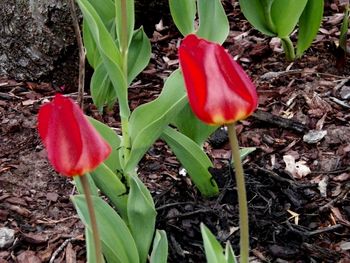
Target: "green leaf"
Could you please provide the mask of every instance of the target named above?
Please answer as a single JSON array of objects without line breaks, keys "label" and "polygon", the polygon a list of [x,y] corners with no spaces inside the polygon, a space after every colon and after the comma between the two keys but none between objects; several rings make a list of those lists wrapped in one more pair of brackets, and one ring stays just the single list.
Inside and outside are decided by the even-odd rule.
[{"label": "green leaf", "polygon": [[84,47],[86,51],[86,56],[89,63],[91,67],[95,69],[100,62],[101,62],[101,58],[95,42],[88,26],[85,20],[83,20],[83,27],[82,25],[83,31],[83,37]]},{"label": "green leaf", "polygon": [[206,39],[212,41],[222,44],[226,39],[229,33],[229,25],[228,20],[221,2],[221,0],[200,0],[196,3],[198,3],[199,27],[197,35]]},{"label": "green leaf", "polygon": [[90,122],[103,138],[108,142],[112,149],[112,151],[108,158],[103,162],[114,172],[118,170],[121,170],[121,166],[118,151],[121,144],[121,140],[120,138],[115,131],[108,126],[101,122],[93,118],[89,117],[88,118]]},{"label": "green leaf", "polygon": [[349,4],[347,4],[344,13],[343,21],[341,26],[339,40],[339,46],[343,51],[345,55],[347,52],[347,33],[349,26]]},{"label": "green leaf", "polygon": [[200,226],[204,245],[206,258],[208,263],[226,263],[226,260],[223,254],[223,250],[220,244],[216,239],[215,237],[207,227],[202,223],[201,222]]},{"label": "green leaf", "polygon": [[292,32],[296,26],[303,11],[306,5],[308,0],[275,0],[272,5],[271,12],[271,17],[273,22],[275,26],[276,34],[277,32],[278,37],[283,38],[289,36]]},{"label": "green leaf", "polygon": [[[92,199],[96,215],[97,222],[101,240],[103,253],[106,258],[108,263],[135,263],[139,262],[138,252],[133,238],[127,226],[117,213],[104,201],[100,198],[92,195]],[[91,224],[85,198],[82,194],[70,197],[77,211],[79,216],[87,228],[91,231]]]},{"label": "green leaf", "polygon": [[225,253],[225,258],[227,263],[238,263],[235,255],[231,245],[229,241],[226,242]]},{"label": "green leaf", "polygon": [[91,4],[86,0],[77,0],[79,6],[88,25],[95,42],[97,46],[105,67],[108,73],[110,79],[112,83],[118,98],[120,109],[120,114],[122,118],[128,118],[130,114],[128,103],[127,92],[127,81],[122,72],[121,67],[122,63],[121,56],[120,52],[116,45],[114,40],[106,28],[98,14]]},{"label": "green leaf", "polygon": [[85,240],[86,246],[87,262],[96,262],[96,258],[95,247],[94,245],[92,231],[91,231],[87,228],[85,228]]},{"label": "green leaf", "polygon": [[92,177],[96,185],[110,200],[117,209],[120,214],[125,221],[128,222],[127,209],[127,200],[128,196],[126,187],[116,174],[112,172],[108,166],[103,163],[95,169],[91,174]]},{"label": "green leaf", "polygon": [[98,0],[100,1],[93,0],[89,0],[89,2],[93,7],[104,23],[106,26],[115,16],[114,1],[112,0]]},{"label": "green leaf", "polygon": [[150,263],[167,263],[168,251],[168,243],[166,233],[164,230],[156,230],[156,233],[153,242],[153,247],[150,258]]},{"label": "green leaf", "polygon": [[202,145],[207,138],[219,127],[215,126],[210,126],[204,123],[195,116],[190,106],[189,105],[188,100],[185,106],[175,118],[173,123],[179,130],[182,133],[194,141],[199,145]]},{"label": "green leaf", "polygon": [[130,190],[127,209],[130,229],[136,243],[140,258],[140,262],[146,262],[149,250],[152,242],[155,229],[156,212],[152,197],[148,190],[136,175],[131,175],[129,179],[130,186]]},{"label": "green leaf", "polygon": [[144,31],[142,27],[135,31],[129,48],[128,55],[128,83],[130,84],[139,73],[148,65],[151,55],[151,46],[150,41]]},{"label": "green leaf", "polygon": [[188,172],[192,180],[199,190],[204,196],[209,197],[217,195],[219,191],[215,181],[208,169],[213,166],[210,160],[200,146],[190,139],[184,135],[169,127],[167,127],[164,131],[161,137],[171,148],[181,163]]},{"label": "green leaf", "polygon": [[256,147],[243,147],[245,148],[241,148],[240,151],[240,156],[242,160],[251,153],[255,151],[256,149]]},{"label": "green leaf", "polygon": [[270,13],[272,1],[270,0],[239,0],[241,10],[246,19],[252,24],[252,26],[264,34],[270,36],[276,36],[273,23],[271,19]]},{"label": "green leaf", "polygon": [[169,0],[169,6],[171,14],[172,17],[176,26],[182,35],[185,36],[188,34],[193,33],[195,30],[194,26],[194,22],[196,14],[196,0]]},{"label": "green leaf", "polygon": [[100,110],[106,105],[110,106],[111,107],[117,100],[117,95],[115,90],[110,80],[107,72],[103,63],[100,63],[95,70],[92,77],[90,85],[90,88],[93,101],[97,108]]},{"label": "green leaf", "polygon": [[315,38],[320,27],[323,16],[324,5],[324,1],[320,0],[308,0],[307,4],[299,20],[299,29],[297,47],[297,56],[301,56],[304,52],[311,44],[314,38]]},{"label": "green leaf", "polygon": [[135,167],[149,148],[160,135],[164,129],[173,119],[184,106],[186,102],[186,94],[182,76],[179,70],[176,70],[169,76],[159,97],[153,101],[142,105],[136,108],[131,115],[129,125],[129,132],[131,139],[131,148],[130,155],[125,167],[125,172],[133,171]]},{"label": "green leaf", "polygon": [[118,39],[120,42],[123,28],[122,16],[121,7],[123,1],[125,1],[126,5],[127,15],[126,13],[127,21],[128,47],[130,43],[133,35],[135,20],[134,4],[134,0],[115,0],[116,21],[116,26]]},{"label": "green leaf", "polygon": [[[82,176],[86,176],[90,189],[92,195],[98,196],[98,189],[95,184],[92,178],[90,173],[87,173]],[[74,176],[73,178],[75,185],[76,186],[78,191],[80,194],[84,194],[83,187],[81,183],[80,176]]]}]

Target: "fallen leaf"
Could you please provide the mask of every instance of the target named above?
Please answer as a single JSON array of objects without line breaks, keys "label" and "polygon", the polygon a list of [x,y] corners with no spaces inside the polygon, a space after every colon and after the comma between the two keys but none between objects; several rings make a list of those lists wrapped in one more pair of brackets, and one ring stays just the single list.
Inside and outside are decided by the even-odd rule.
[{"label": "fallen leaf", "polygon": [[64,262],[69,263],[76,263],[76,252],[73,248],[72,244],[70,243],[68,243],[66,250],[66,261]]},{"label": "fallen leaf", "polygon": [[333,177],[333,181],[343,182],[348,180],[350,177],[350,173],[343,173],[337,176]]},{"label": "fallen leaf", "polygon": [[323,180],[320,180],[318,184],[318,188],[322,197],[327,197],[327,190],[328,182],[328,178],[329,177],[325,176],[321,179]]},{"label": "fallen leaf", "polygon": [[17,258],[17,262],[20,263],[40,263],[42,262],[39,257],[37,257],[34,251],[30,251],[29,250],[22,252]]},{"label": "fallen leaf", "polygon": [[301,160],[302,161],[295,162],[295,158],[291,155],[285,155],[284,154],[283,159],[286,165],[285,171],[289,173],[295,178],[300,179],[311,173],[311,172],[310,168],[306,165],[306,162]]},{"label": "fallen leaf", "polygon": [[37,244],[35,245],[42,244],[43,244],[47,242],[48,238],[48,236],[38,233],[39,234],[31,233],[22,233],[22,236],[25,241],[31,244]]}]

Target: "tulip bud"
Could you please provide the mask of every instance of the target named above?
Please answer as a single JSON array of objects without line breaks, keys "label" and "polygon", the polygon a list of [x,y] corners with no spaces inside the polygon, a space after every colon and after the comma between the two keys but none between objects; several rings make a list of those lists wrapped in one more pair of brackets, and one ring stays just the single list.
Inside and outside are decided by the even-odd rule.
[{"label": "tulip bud", "polygon": [[66,176],[82,175],[93,170],[108,157],[111,151],[111,147],[104,140],[90,123],[81,110],[74,102],[74,101],[57,93],[52,102],[43,105],[40,109],[38,117],[38,126],[39,134],[48,153],[48,158],[56,171]]},{"label": "tulip bud", "polygon": [[218,44],[199,38],[195,35],[191,34],[184,38],[179,48],[179,60],[184,79],[190,106],[197,117],[204,122],[210,125],[219,125],[232,123],[246,118],[253,113],[256,108],[258,103],[256,89],[253,83],[238,63],[227,53],[223,47]]}]

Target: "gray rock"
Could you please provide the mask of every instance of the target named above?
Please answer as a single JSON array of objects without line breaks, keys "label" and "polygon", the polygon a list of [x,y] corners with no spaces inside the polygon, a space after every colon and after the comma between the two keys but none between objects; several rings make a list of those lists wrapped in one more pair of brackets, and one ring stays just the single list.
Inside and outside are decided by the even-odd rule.
[{"label": "gray rock", "polygon": [[[22,81],[37,81],[41,80],[48,81],[56,80],[58,85],[65,85],[64,77],[72,78],[72,72],[77,72],[78,60],[75,35],[71,20],[70,10],[67,0],[10,0],[6,1],[0,1],[0,74]],[[71,78],[68,82],[72,82]]]},{"label": "gray rock", "polygon": [[6,227],[2,227],[1,229],[0,227],[0,248],[6,248],[10,246],[11,246],[14,241],[15,235],[15,231]]}]

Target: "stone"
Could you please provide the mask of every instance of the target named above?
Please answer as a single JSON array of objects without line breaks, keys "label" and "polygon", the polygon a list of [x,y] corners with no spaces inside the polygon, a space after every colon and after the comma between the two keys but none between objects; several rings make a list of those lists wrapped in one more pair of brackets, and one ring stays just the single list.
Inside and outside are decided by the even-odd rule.
[{"label": "stone", "polygon": [[6,248],[10,246],[11,246],[14,241],[15,235],[15,231],[6,227],[2,227],[1,229],[0,227],[0,249],[2,248]]}]

